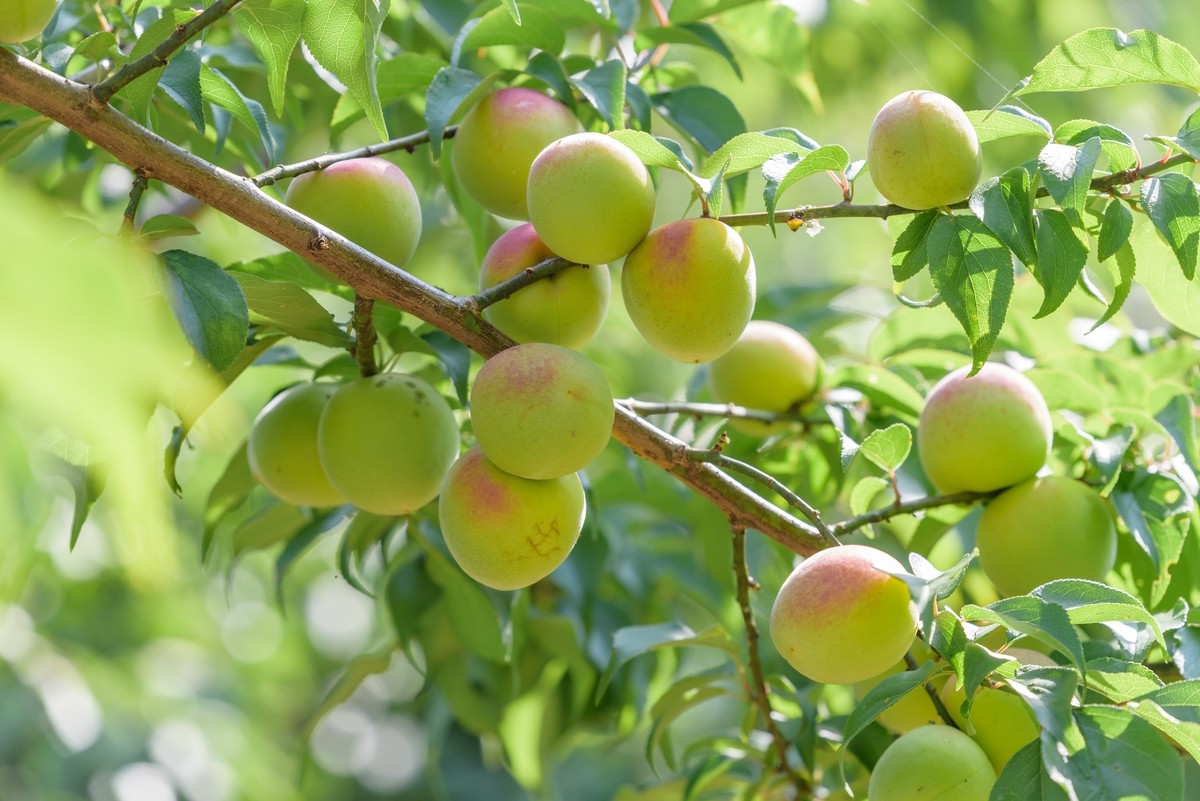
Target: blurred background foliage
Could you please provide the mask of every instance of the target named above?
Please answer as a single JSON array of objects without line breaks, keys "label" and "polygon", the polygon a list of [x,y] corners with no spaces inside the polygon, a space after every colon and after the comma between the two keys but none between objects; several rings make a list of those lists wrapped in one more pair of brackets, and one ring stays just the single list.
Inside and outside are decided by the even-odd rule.
[{"label": "blurred background foliage", "polygon": [[[0,335],[0,631],[0,797],[6,801],[286,801],[290,799],[674,799],[684,792],[662,752],[646,758],[647,710],[681,672],[735,678],[742,649],[662,651],[623,664],[606,690],[599,690],[617,628],[668,621],[698,631],[741,632],[729,564],[729,535],[723,516],[656,469],[640,466],[615,443],[588,472],[590,522],[567,564],[530,593],[493,594],[438,566],[438,534],[425,514],[401,526],[359,518],[365,557],[357,578],[376,598],[350,587],[339,536],[314,537],[278,581],[280,549],[273,535],[303,513],[270,504],[261,490],[214,530],[214,552],[200,560],[209,497],[268,397],[337,354],[305,342],[275,348],[197,420],[176,467],[183,495],[170,495],[158,457],[178,420],[153,404],[205,378],[175,374],[182,342],[163,324],[146,258],[86,230],[117,232],[131,174],[75,135],[55,130],[0,171]],[[724,7],[717,21],[744,75],[712,52],[674,45],[658,70],[672,85],[707,84],[733,98],[750,131],[786,125],[862,158],[874,111],[904,88],[931,88],[970,108],[989,108],[1058,41],[1087,27],[1151,28],[1200,53],[1192,0],[1050,2],[1046,0],[783,0],[752,3],[676,0],[696,16]],[[744,230],[759,268],[761,316],[804,330],[833,367],[876,363],[907,350],[915,381],[927,384],[966,359],[961,333],[945,309],[896,311],[889,265],[890,231],[879,221],[843,220],[793,233]],[[412,271],[454,293],[473,291],[479,255],[442,186],[443,171],[426,147],[394,157],[418,186],[427,225]],[[1049,320],[1029,322],[1039,297],[1020,289],[1006,337],[1028,357],[1083,356],[1082,342],[1107,347],[1121,332],[1156,337],[1165,327],[1139,288],[1121,316],[1086,341],[1077,320],[1099,315],[1078,293]],[[636,334],[615,298],[603,334],[584,351],[604,368],[618,397],[705,399],[700,373],[652,352]],[[1073,95],[1040,95],[1029,104],[1053,124],[1085,117],[1117,125],[1134,137],[1174,133],[1195,102],[1183,89],[1136,86]],[[362,120],[328,135],[339,97],[299,53],[292,59],[284,117],[271,120],[282,163],[371,142],[374,131]],[[156,184],[143,210],[188,216],[201,233],[186,246],[224,266],[270,256],[276,245]],[[464,0],[395,1],[383,31],[403,50],[442,56],[474,5]],[[762,455],[737,442],[734,447],[832,513],[841,484],[811,448],[783,443]],[[695,741],[736,732],[747,705],[731,697],[684,712],[665,751],[680,753]],[[224,154],[165,102],[156,111],[162,135],[220,163],[254,163],[243,140],[231,136]],[[268,104],[265,77],[246,46],[215,30],[205,47],[247,94]],[[750,536],[750,565],[765,589],[754,597],[761,620],[792,561],[766,538]],[[985,147],[987,176],[1034,156],[1038,143],[1015,139]],[[391,136],[423,130],[423,96],[419,93],[386,109]],[[677,175],[663,175],[659,221],[688,214],[688,188]],[[107,485],[71,548],[76,493],[103,476]],[[817,177],[789,193],[787,205],[837,202],[841,190]],[[470,57],[479,73],[520,62],[524,54],[502,47]],[[830,716],[845,715],[854,700],[835,688],[819,700]],[[602,57],[601,39],[573,33],[568,49]],[[966,544],[950,535],[931,556],[950,565]],[[408,353],[399,366],[439,372],[432,358]],[[676,430],[704,440],[716,429],[681,419]],[[318,295],[341,322],[350,314],[344,297]],[[916,534],[900,524],[884,538],[894,551]],[[1175,362],[1146,369],[1183,369],[1196,358],[1184,344]],[[57,24],[70,27],[84,11],[69,1]],[[649,4],[626,1],[613,7],[649,18]],[[985,581],[964,588],[980,603],[991,600]],[[758,210],[761,187],[751,179],[746,210]],[[816,430],[809,440],[826,452],[838,443]],[[910,351],[944,344],[928,363]],[[769,672],[783,672],[779,657],[765,647]],[[862,737],[865,758],[884,741]],[[170,3],[147,1],[143,15]]]}]

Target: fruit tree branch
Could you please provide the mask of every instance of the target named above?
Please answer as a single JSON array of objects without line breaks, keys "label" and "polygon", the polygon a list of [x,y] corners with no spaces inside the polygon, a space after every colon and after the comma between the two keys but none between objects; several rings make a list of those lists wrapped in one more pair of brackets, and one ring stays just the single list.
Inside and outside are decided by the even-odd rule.
[{"label": "fruit tree branch", "polygon": [[[340,277],[361,296],[382,300],[434,326],[486,358],[516,343],[481,318],[469,299],[453,296],[399,269],[270,197],[251,181],[210,164],[166,140],[97,100],[89,87],[58,76],[9,51],[0,49],[0,100],[26,106],[71,129],[150,179],[169,184]],[[718,507],[737,525],[758,530],[798,554],[810,554],[828,545],[812,526],[762,498],[714,466],[687,459],[687,445],[646,422],[624,407],[617,407],[613,434],[635,454],[666,470]]]},{"label": "fruit tree branch", "polygon": [[120,232],[121,236],[132,236],[135,230],[136,222],[136,216],[142,197],[148,186],[148,180],[140,174],[135,174],[130,190],[128,203],[124,212]]},{"label": "fruit tree branch", "polygon": [[[409,135],[393,139],[382,143],[365,146],[349,151],[328,154],[288,165],[279,165],[252,178],[252,182],[260,188],[272,185],[280,181],[306,173],[320,170],[339,162],[385,154],[402,150],[413,153],[417,147],[430,141],[428,130]],[[453,138],[458,130],[458,125],[447,127],[443,134],[443,139]]]},{"label": "fruit tree branch", "polygon": [[543,279],[551,276],[574,264],[558,257],[552,257],[527,268],[510,278],[466,299],[479,312],[498,302],[510,297],[521,289]]},{"label": "fruit tree branch", "polygon": [[[959,728],[957,723],[953,718],[942,700],[938,691],[927,681],[922,683],[922,686],[939,716],[945,724],[953,728]],[[905,653],[904,660],[906,666],[906,670],[911,671],[918,669],[918,665],[915,659],[911,653]]]},{"label": "fruit tree branch", "polygon": [[969,505],[989,500],[1005,490],[1001,489],[987,492],[979,492],[967,491],[951,494],[928,496],[909,501],[896,502],[886,507],[868,512],[832,525],[831,530],[837,536],[842,536],[859,528],[899,516],[933,508],[952,505]]},{"label": "fruit tree branch", "polygon": [[365,378],[378,374],[378,367],[375,356],[375,348],[377,337],[373,322],[373,313],[374,303],[372,299],[356,295],[352,323],[355,334],[353,349],[353,354],[359,366],[361,375]]},{"label": "fruit tree branch", "polygon": [[749,408],[730,403],[658,402],[644,401],[634,398],[620,399],[618,403],[641,415],[653,415],[676,414],[697,417],[720,417],[728,419],[743,419],[768,423],[785,421],[799,423],[806,427],[831,424],[828,420],[805,418],[798,413],[789,411],[777,412]]},{"label": "fruit tree branch", "polygon": [[148,54],[126,64],[111,76],[93,87],[92,92],[96,100],[105,105],[117,92],[136,79],[157,68],[166,66],[170,57],[189,40],[232,10],[242,0],[217,0],[210,7],[187,22],[177,26],[173,32]]}]

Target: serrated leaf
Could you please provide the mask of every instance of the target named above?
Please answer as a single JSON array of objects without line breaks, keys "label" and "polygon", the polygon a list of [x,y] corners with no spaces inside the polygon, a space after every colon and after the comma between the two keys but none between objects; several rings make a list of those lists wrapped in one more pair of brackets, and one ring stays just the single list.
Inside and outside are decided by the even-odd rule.
[{"label": "serrated leaf", "polygon": [[[381,105],[385,107],[419,93],[424,94],[439,71],[448,64],[441,58],[417,53],[403,53],[379,64],[377,78],[377,89]],[[363,116],[362,107],[352,95],[347,93],[342,95],[335,107],[331,120],[331,138],[336,139],[354,122]]]},{"label": "serrated leaf", "polygon": [[1010,251],[976,217],[940,215],[932,227],[927,245],[930,265],[930,275],[937,290],[965,331],[970,344],[973,358],[973,371],[977,371],[987,359],[1003,325],[1013,291],[1015,279]]},{"label": "serrated leaf", "polygon": [[846,169],[849,163],[849,155],[843,147],[835,145],[821,147],[802,155],[797,153],[786,153],[771,157],[761,168],[766,181],[763,192],[766,211],[771,220],[770,226],[773,233],[775,229],[774,213],[784,192],[798,181],[813,174],[829,171],[840,172]]},{"label": "serrated leaf", "polygon": [[1080,671],[1084,668],[1085,660],[1078,634],[1073,627],[1066,610],[1055,604],[1047,602],[1038,597],[1027,595],[1003,599],[985,608],[968,603],[959,611],[963,618],[970,620],[982,620],[1001,624],[1010,629],[1034,638],[1066,654]]},{"label": "serrated leaf", "polygon": [[244,294],[236,281],[211,260],[180,250],[163,252],[163,292],[173,310],[186,338],[199,355],[219,372],[234,364],[246,341],[249,330],[249,312]]},{"label": "serrated leaf", "polygon": [[971,211],[979,219],[1027,266],[1035,265],[1037,260],[1034,236],[1032,209],[1032,185],[1033,177],[1028,167],[1020,166],[1006,171],[1002,176],[985,181],[972,194],[968,202]]},{"label": "serrated leaf", "polygon": [[1044,730],[1043,737],[1048,736],[1060,741],[1066,737],[1071,725],[1071,715],[1072,705],[1079,678],[1074,670],[1061,667],[1036,667],[1023,670],[1019,676],[1003,678],[1004,682],[1027,703],[1037,721]]},{"label": "serrated leaf", "polygon": [[683,44],[701,47],[712,51],[721,56],[729,65],[739,80],[743,78],[741,69],[732,51],[712,26],[701,22],[677,25],[648,27],[638,31],[635,42],[640,49],[648,49],[654,46],[664,44]]},{"label": "serrated leaf", "polygon": [[846,745],[864,730],[884,711],[898,702],[910,692],[916,692],[939,667],[935,661],[927,661],[916,669],[887,676],[867,692],[851,711],[845,722],[842,746],[839,750],[839,755],[843,755],[847,752]]},{"label": "serrated leaf", "polygon": [[1132,229],[1133,220],[1132,213],[1126,203],[1118,198],[1113,198],[1108,202],[1102,218],[1097,247],[1097,260],[1103,262],[1115,255],[1119,249],[1128,242]]},{"label": "serrated leaf", "polygon": [[507,10],[514,23],[519,26],[522,24],[522,19],[521,12],[516,0],[502,0],[504,8]]},{"label": "serrated leaf", "polygon": [[1150,670],[1141,664],[1110,657],[1089,660],[1087,667],[1088,688],[1117,703],[1124,703],[1154,691],[1163,686],[1163,682]]},{"label": "serrated leaf", "polygon": [[381,139],[387,140],[388,134],[378,93],[376,45],[387,10],[388,0],[308,0],[302,26],[304,42],[316,60],[346,86],[362,108]]},{"label": "serrated leaf", "polygon": [[1133,249],[1128,242],[1119,247],[1115,253],[1115,257],[1110,264],[1110,269],[1114,276],[1114,290],[1113,297],[1104,313],[1097,321],[1090,330],[1094,330],[1110,320],[1121,308],[1131,292],[1136,268],[1136,261]]},{"label": "serrated leaf", "polygon": [[698,195],[707,197],[711,192],[715,181],[698,176],[691,171],[692,164],[677,142],[663,137],[652,136],[648,133],[629,129],[617,130],[607,134],[630,149],[645,166],[669,169],[683,174],[689,181]]},{"label": "serrated leaf", "polygon": [[892,259],[893,279],[897,282],[904,282],[915,276],[928,265],[927,241],[929,233],[939,214],[935,208],[915,215],[901,234],[897,236],[893,246]]},{"label": "serrated leaf", "polygon": [[[510,13],[518,7],[512,2],[512,9],[497,7],[490,10],[464,28],[464,33],[454,45],[454,52],[468,51],[495,46],[514,45],[529,49],[535,48],[555,56],[561,52],[565,43],[565,33],[551,14],[535,5],[525,4],[523,13]],[[459,60],[454,60],[456,67]]]},{"label": "serrated leaf", "polygon": [[573,108],[575,101],[568,76],[561,60],[550,53],[538,52],[531,57],[525,67],[525,73],[536,78],[554,91],[560,101]]},{"label": "serrated leaf", "polygon": [[333,347],[348,347],[351,343],[351,337],[335,323],[332,315],[306,291],[298,285],[290,282],[271,281],[250,274],[232,271],[228,273],[239,283],[246,298],[252,323],[261,324],[270,324],[294,337]]},{"label": "serrated leaf", "polygon": [[623,62],[618,59],[613,59],[570,79],[571,81],[597,111],[612,130],[624,129],[624,113],[627,70]]},{"label": "serrated leaf", "polygon": [[1034,67],[1033,72],[1014,96],[1049,91],[1080,91],[1132,83],[1152,82],[1180,86],[1200,91],[1200,65],[1186,48],[1152,31],[1138,30],[1128,34],[1114,28],[1093,28],[1070,37],[1058,45]]},{"label": "serrated leaf", "polygon": [[167,214],[159,214],[143,222],[138,231],[138,237],[148,241],[152,241],[167,238],[198,235],[199,231],[189,219],[175,215]]},{"label": "serrated leaf", "polygon": [[700,173],[710,177],[724,165],[724,173],[727,178],[761,167],[767,160],[774,156],[787,153],[803,154],[811,149],[783,136],[770,135],[763,132],[748,132],[737,135],[723,144],[706,159]]},{"label": "serrated leaf", "polygon": [[1102,583],[1080,579],[1062,579],[1047,583],[1033,590],[1030,595],[1065,609],[1071,623],[1078,625],[1118,621],[1135,622],[1145,624],[1153,631],[1158,642],[1165,649],[1161,630],[1156,620],[1139,600],[1130,594]]},{"label": "serrated leaf", "polygon": [[894,473],[906,460],[911,450],[912,442],[912,431],[904,423],[895,423],[885,428],[876,430],[866,437],[861,444],[858,453],[889,474]]},{"label": "serrated leaf", "polygon": [[1142,207],[1160,234],[1173,251],[1185,277],[1189,281],[1195,277],[1198,248],[1200,241],[1200,200],[1194,183],[1188,177],[1178,173],[1170,173],[1149,178],[1142,184],[1141,195]]},{"label": "serrated leaf", "polygon": [[1108,159],[1110,171],[1116,172],[1136,167],[1139,161],[1136,146],[1131,137],[1123,131],[1113,126],[1085,119],[1076,119],[1060,125],[1054,134],[1054,141],[1070,145],[1082,145],[1089,139],[1094,137],[1099,139],[1102,154]]},{"label": "serrated leaf", "polygon": [[1165,138],[1171,143],[1195,159],[1200,159],[1200,109],[1197,109],[1187,118],[1175,137]]},{"label": "serrated leaf", "polygon": [[256,134],[265,151],[265,163],[276,163],[276,143],[264,109],[260,103],[244,95],[238,87],[225,75],[207,65],[203,65],[200,74],[200,85],[205,99],[229,112],[244,126],[250,131]]},{"label": "serrated leaf", "polygon": [[1129,710],[1110,706],[1090,705],[1073,711],[1073,717],[1082,741],[1081,746],[1067,757],[1062,765],[1063,778],[1070,783],[1079,801],[1119,801],[1123,799],[1182,799],[1184,791],[1182,760],[1149,723],[1137,717]]},{"label": "serrated leaf", "polygon": [[255,49],[267,71],[267,82],[274,112],[277,117],[282,116],[286,94],[286,82],[290,58],[300,38],[306,6],[305,0],[243,0],[234,11],[234,19],[238,27]]},{"label": "serrated leaf", "polygon": [[1175,256],[1151,224],[1139,216],[1135,221],[1133,233],[1130,240],[1131,254],[1136,254],[1138,279],[1140,284],[1146,288],[1157,311],[1172,324],[1194,336],[1200,336],[1200,275],[1188,279],[1184,277]]},{"label": "serrated leaf", "polygon": [[1078,236],[1066,213],[1056,209],[1042,209],[1037,212],[1037,277],[1043,288],[1044,294],[1043,302],[1035,315],[1035,319],[1046,316],[1061,306],[1077,283],[1085,265],[1088,253],[1086,245]]},{"label": "serrated leaf", "polygon": [[1035,136],[1050,140],[1052,136],[1051,126],[1043,119],[1020,107],[1005,105],[992,110],[973,110],[965,112],[975,130],[981,144],[1011,137],[1022,136]]},{"label": "serrated leaf", "polygon": [[1086,203],[1091,180],[1101,151],[1099,138],[1092,138],[1078,147],[1053,143],[1046,145],[1040,152],[1038,158],[1039,173],[1050,195],[1066,214],[1073,225],[1082,227],[1082,213]]},{"label": "serrated leaf", "polygon": [[1092,440],[1089,450],[1088,457],[1090,463],[1096,467],[1104,483],[1101,488],[1101,494],[1107,494],[1117,482],[1125,458],[1136,437],[1136,429],[1131,426],[1124,426],[1106,438]]},{"label": "serrated leaf", "polygon": [[201,60],[195,49],[185,47],[174,55],[161,75],[159,84],[165,92],[182,107],[202,135],[205,131],[205,120],[203,104],[203,95],[200,84]]},{"label": "serrated leaf", "polygon": [[447,66],[438,71],[428,87],[425,99],[425,118],[430,140],[430,146],[435,158],[440,158],[444,132],[450,121],[467,98],[483,84],[483,78],[472,71],[451,66]]},{"label": "serrated leaf", "polygon": [[747,130],[744,120],[734,104],[723,93],[706,86],[686,86],[675,90],[652,95],[651,100],[656,110],[674,126],[698,142],[706,152],[713,153],[727,142]]},{"label": "serrated leaf", "polygon": [[1035,739],[1017,751],[1003,767],[989,796],[989,801],[1069,801],[1068,796],[1050,777],[1043,767],[1040,741]]}]

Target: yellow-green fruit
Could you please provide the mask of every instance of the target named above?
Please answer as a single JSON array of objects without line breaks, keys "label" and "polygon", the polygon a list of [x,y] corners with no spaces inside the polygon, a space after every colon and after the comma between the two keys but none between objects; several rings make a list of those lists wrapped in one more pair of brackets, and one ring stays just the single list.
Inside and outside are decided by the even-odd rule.
[{"label": "yellow-green fruit", "polygon": [[419,199],[409,179],[397,166],[382,158],[370,157],[338,162],[319,171],[302,174],[291,181],[284,199],[290,207],[327,227],[397,267],[405,267],[415,251],[421,234],[422,220]]},{"label": "yellow-green fruit", "polygon": [[[602,324],[610,296],[610,275],[607,265],[571,266],[521,289],[509,297],[485,309],[487,319],[518,342],[546,342],[579,349],[592,339]],[[506,232],[493,243],[481,264],[480,289],[485,290],[514,277],[537,264],[555,256],[537,235],[532,225],[524,224]]]},{"label": "yellow-green fruit", "polygon": [[958,730],[944,725],[931,725],[916,729],[901,736],[885,750],[873,769],[868,787],[869,801],[987,801],[996,779],[996,773],[982,749],[969,737]]},{"label": "yellow-green fruit", "polygon": [[555,140],[581,131],[580,124],[566,106],[541,93],[523,88],[505,88],[491,94],[477,103],[462,120],[453,141],[451,160],[456,178],[469,195],[487,210],[502,217],[525,220],[529,218],[526,202],[526,188],[531,165],[540,152]]},{"label": "yellow-green fruit", "polygon": [[[731,403],[752,409],[780,412],[792,409],[812,397],[819,387],[823,370],[821,359],[815,349],[805,337],[790,327],[772,321],[754,320],[749,323],[733,347],[709,365],[708,378],[714,399],[722,403]],[[731,419],[732,426],[752,435],[761,436],[787,428],[788,422],[767,423],[751,420]]]},{"label": "yellow-green fruit", "polygon": [[[928,693],[923,686],[918,686],[906,694],[902,698],[879,714],[876,719],[880,724],[893,733],[902,734],[921,726],[941,723],[941,719]],[[855,684],[854,689],[855,697],[860,700],[884,679],[907,670],[904,661],[899,661],[891,668],[878,675]]]},{"label": "yellow-green fruit", "polygon": [[567,260],[581,264],[605,264],[625,255],[646,236],[652,224],[655,205],[654,188],[646,168],[628,148],[610,137],[596,133],[585,132],[564,137],[548,145],[536,158],[530,168],[527,187],[527,206],[530,219],[539,236],[552,251]]},{"label": "yellow-green fruit", "polygon": [[907,91],[893,98],[879,111],[870,129],[867,158],[869,172],[876,187],[885,198],[897,205],[916,210],[939,207],[965,200],[977,185],[982,169],[982,156],[976,132],[962,109],[947,97],[931,91]]},{"label": "yellow-green fruit", "polygon": [[1072,578],[1102,581],[1115,563],[1117,543],[1116,533],[1110,512],[1095,490],[1069,477],[1047,476],[1026,482],[1004,492],[986,505],[976,528],[981,567],[1000,593],[1006,596],[1022,595],[1042,584],[1058,579]]},{"label": "yellow-green fruit", "polygon": [[471,420],[479,445],[490,460],[504,471],[526,479],[553,479],[579,471],[599,455],[610,439],[615,413],[611,389],[602,371],[585,356],[562,346],[543,343],[531,343],[512,347],[490,358],[478,372],[471,390]]},{"label": "yellow-green fruit", "polygon": [[710,362],[729,351],[745,330],[754,308],[756,286],[754,262],[750,251],[736,230],[713,218],[689,218],[669,223],[654,230],[629,254],[622,271],[622,295],[631,320],[653,348],[678,361],[690,363]]},{"label": "yellow-green fruit", "polygon": [[988,363],[974,376],[968,377],[969,368],[964,367],[945,376],[930,392],[920,416],[917,437],[920,461],[928,478],[940,492],[989,491],[1013,485],[1033,477],[1047,460],[1052,442],[1052,425],[1047,404],[1035,385],[1018,371],[1001,364]]},{"label": "yellow-green fruit", "polygon": [[[1039,736],[1040,730],[1030,709],[1021,698],[1008,690],[984,686],[975,695],[969,716],[963,716],[961,709],[967,695],[957,686],[956,677],[952,674],[940,692],[941,701],[957,725],[969,733],[986,754],[997,775],[1018,750]],[[1018,649],[1010,649],[1008,653],[1026,664],[1053,665],[1052,661],[1043,655]]]},{"label": "yellow-green fruit", "polygon": [[876,676],[894,665],[906,653],[914,640],[918,618],[905,581],[890,574],[907,572],[897,560],[882,551],[862,545],[844,545],[823,550],[805,559],[784,582],[774,603],[770,623],[772,639],[778,651],[798,672],[819,683],[851,684]]},{"label": "yellow-green fruit", "polygon": [[409,514],[435,498],[446,474],[460,449],[459,429],[449,405],[428,383],[412,375],[391,373],[360,379],[343,386],[330,400],[318,427],[318,445],[321,461],[332,484],[354,505],[379,515]]},{"label": "yellow-green fruit", "polygon": [[0,44],[15,44],[35,38],[42,32],[52,17],[57,5],[57,0],[0,0]]},{"label": "yellow-green fruit", "polygon": [[252,475],[275,496],[289,503],[300,506],[323,507],[345,503],[345,498],[329,481],[319,459],[317,443],[318,422],[330,399],[339,388],[336,384],[297,384],[275,396],[256,417],[247,442],[247,455]]},{"label": "yellow-green fruit", "polygon": [[530,480],[511,475],[490,462],[477,446],[464,454],[454,465],[446,479],[439,502],[439,519],[443,537],[454,559],[467,574],[480,583],[498,590],[512,590],[528,586],[545,577],[566,559],[578,538],[584,521],[585,503],[581,481],[573,474],[550,480]]}]

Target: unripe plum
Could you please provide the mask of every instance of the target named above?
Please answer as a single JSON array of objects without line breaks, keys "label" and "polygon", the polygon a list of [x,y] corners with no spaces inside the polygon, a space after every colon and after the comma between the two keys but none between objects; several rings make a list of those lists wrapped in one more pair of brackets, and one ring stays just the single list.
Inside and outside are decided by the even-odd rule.
[{"label": "unripe plum", "polygon": [[412,184],[400,168],[383,158],[368,157],[338,162],[319,171],[306,173],[294,178],[285,194],[285,202],[295,210],[332,230],[397,267],[403,268],[414,254],[421,234],[422,220],[420,203]]},{"label": "unripe plum", "polygon": [[1105,503],[1094,489],[1067,477],[1049,476],[1031,480],[1005,491],[986,505],[978,522],[977,539],[981,567],[1000,593],[1006,596],[1022,595],[1048,581],[1069,578],[1103,581],[1116,559],[1117,538],[1112,517]]},{"label": "unripe plum", "polygon": [[526,479],[554,479],[580,470],[600,454],[610,439],[615,415],[612,393],[604,373],[585,356],[562,346],[543,343],[531,343],[513,347],[491,357],[478,372],[471,390],[471,420],[479,445],[490,460],[504,471]]},{"label": "unripe plum", "polygon": [[454,465],[446,479],[439,502],[439,519],[444,539],[452,555],[463,571],[480,583],[498,590],[512,590],[528,586],[545,577],[565,560],[578,538],[585,517],[585,500],[580,478],[572,474],[549,480],[531,480],[511,475],[495,465],[476,447],[466,452]]},{"label": "unripe plum", "polygon": [[528,219],[526,189],[531,165],[540,152],[553,141],[581,131],[579,122],[565,105],[543,94],[529,89],[512,87],[499,90],[480,100],[467,114],[459,125],[451,152],[451,160],[456,178],[469,195],[487,210],[502,217],[524,220]]},{"label": "unripe plum", "polygon": [[289,503],[300,506],[323,507],[344,503],[346,498],[329,482],[318,456],[317,434],[320,417],[339,386],[332,384],[305,383],[293,386],[275,396],[261,411],[254,422],[247,443],[247,453],[251,474],[275,496]]},{"label": "unripe plum", "polygon": [[[747,326],[733,347],[709,365],[708,378],[714,399],[722,403],[731,403],[749,408],[774,412],[786,411],[811,398],[818,389],[823,371],[822,362],[816,350],[804,336],[790,327],[768,320],[752,320]],[[782,430],[789,425],[786,421],[768,423],[752,420],[730,419],[730,425],[752,435],[761,436]]]},{"label": "unripe plum", "polygon": [[564,137],[548,145],[535,159],[530,169],[527,187],[527,206],[530,219],[539,236],[553,252],[565,259],[581,264],[605,264],[625,255],[644,238],[652,225],[656,198],[648,171],[629,148],[610,137],[597,133],[585,132]]},{"label": "unripe plum", "polygon": [[870,129],[867,156],[868,169],[876,187],[882,195],[894,204],[916,210],[928,209],[952,204],[966,199],[976,186],[982,171],[982,154],[974,127],[961,108],[949,98],[931,91],[907,91],[893,98],[879,111]]},{"label": "unripe plum", "polygon": [[447,402],[426,382],[413,375],[390,373],[359,379],[343,386],[329,402],[318,426],[318,445],[321,461],[332,484],[351,502],[362,509],[380,515],[410,514],[436,497],[441,484],[460,448],[460,437],[457,423]]},{"label": "unripe plum", "polygon": [[1052,425],[1047,404],[1035,385],[1018,371],[1001,364],[988,363],[974,376],[968,377],[969,368],[964,367],[945,376],[930,392],[920,416],[917,437],[920,460],[927,477],[940,492],[947,493],[966,491],[986,492],[1010,486],[1033,477],[1046,462],[1052,442]]},{"label": "unripe plum", "polygon": [[[610,296],[610,275],[607,265],[584,266],[571,266],[521,289],[509,297],[486,308],[484,314],[488,320],[518,342],[546,342],[579,349],[592,339],[602,324]],[[506,232],[495,241],[485,256],[481,266],[480,289],[484,290],[508,280],[539,263],[555,256],[540,239],[531,224],[524,224]]]},{"label": "unripe plum", "polygon": [[868,787],[868,798],[873,801],[987,801],[996,779],[996,773],[982,749],[969,737],[957,729],[943,725],[931,725],[915,729],[901,736],[886,749],[873,769]]},{"label": "unripe plum", "polygon": [[0,44],[14,44],[24,42],[34,38],[41,34],[52,17],[57,5],[57,0],[0,0]]},{"label": "unripe plum", "polygon": [[907,573],[898,561],[879,549],[854,544],[827,548],[805,559],[783,583],[772,609],[770,624],[772,639],[780,654],[800,673],[819,683],[850,684],[873,677],[892,667],[906,653],[914,640],[918,618],[905,581],[883,571]]},{"label": "unripe plum", "polygon": [[731,350],[745,329],[754,310],[756,285],[754,264],[751,252],[735,229],[713,218],[689,218],[662,225],[650,233],[629,255],[622,270],[622,289],[625,306],[633,323],[653,348],[678,361],[694,364],[711,361]]}]

